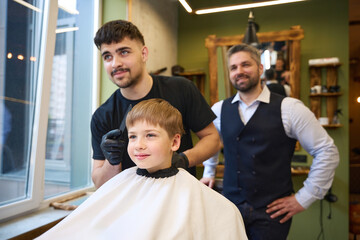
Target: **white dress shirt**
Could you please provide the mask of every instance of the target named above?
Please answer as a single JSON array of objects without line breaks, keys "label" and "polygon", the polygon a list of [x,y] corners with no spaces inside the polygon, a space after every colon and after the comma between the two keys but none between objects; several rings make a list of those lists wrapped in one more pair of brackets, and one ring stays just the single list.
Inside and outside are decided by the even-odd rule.
[{"label": "white dress shirt", "polygon": [[[328,135],[326,131],[320,124],[313,113],[299,100],[294,98],[286,97],[281,104],[281,116],[285,131],[287,136],[298,140],[301,145],[308,153],[314,157],[308,176],[304,183],[304,186],[294,195],[302,207],[307,208],[316,200],[323,198],[332,184],[335,173],[335,169],[338,165],[339,161],[339,154],[332,138]],[[254,113],[261,102],[270,103],[270,91],[265,85],[259,97],[247,106],[241,99],[238,93],[231,102],[233,103],[238,102],[239,115],[245,126]],[[218,153],[203,163],[205,167],[203,177],[215,177],[215,169],[218,163],[218,157]],[[220,120],[223,100],[214,104],[212,108],[217,117],[213,122],[221,137]]]}]

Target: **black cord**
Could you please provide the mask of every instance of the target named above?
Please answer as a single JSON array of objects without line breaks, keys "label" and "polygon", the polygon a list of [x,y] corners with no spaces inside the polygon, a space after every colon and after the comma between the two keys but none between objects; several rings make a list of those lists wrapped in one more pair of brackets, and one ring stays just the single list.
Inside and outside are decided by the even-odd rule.
[{"label": "black cord", "polygon": [[329,201],[329,214],[327,218],[330,219],[331,219],[332,215],[331,201],[330,203]]},{"label": "black cord", "polygon": [[[338,200],[336,195],[332,194],[331,189],[331,187],[328,192],[324,198],[329,204],[329,215],[326,217],[329,219],[333,218],[332,217],[332,210],[331,203],[335,202]],[[323,226],[323,200],[320,200],[320,229],[321,229],[319,234],[317,238],[319,240],[321,236],[323,240],[325,240],[325,238]]]},{"label": "black cord", "polygon": [[321,229],[319,234],[317,238],[319,240],[322,235],[322,239],[325,240],[325,238],[323,228],[323,216],[322,218],[323,214],[323,200],[320,200],[320,229]]}]

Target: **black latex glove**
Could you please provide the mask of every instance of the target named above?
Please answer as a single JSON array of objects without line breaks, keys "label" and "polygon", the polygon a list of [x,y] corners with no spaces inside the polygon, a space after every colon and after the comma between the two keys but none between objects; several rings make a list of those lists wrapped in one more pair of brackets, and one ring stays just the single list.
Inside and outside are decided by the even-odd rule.
[{"label": "black latex glove", "polygon": [[172,165],[176,167],[177,168],[182,168],[187,169],[189,166],[189,161],[187,157],[184,153],[180,153],[174,152],[172,158]]},{"label": "black latex glove", "polygon": [[121,163],[124,158],[126,154],[127,148],[127,142],[128,144],[127,136],[123,136],[125,135],[122,131],[118,129],[114,129],[105,134],[102,138],[102,140],[100,146],[105,157],[110,163],[112,165],[117,165]]}]

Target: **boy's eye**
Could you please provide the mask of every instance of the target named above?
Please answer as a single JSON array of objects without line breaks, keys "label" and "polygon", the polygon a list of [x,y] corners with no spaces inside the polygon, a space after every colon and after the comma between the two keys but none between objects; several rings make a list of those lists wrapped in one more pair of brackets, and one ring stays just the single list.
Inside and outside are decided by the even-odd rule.
[{"label": "boy's eye", "polygon": [[135,139],[137,137],[134,135],[129,135],[128,138],[131,139]]},{"label": "boy's eye", "polygon": [[149,138],[153,137],[157,137],[155,136],[157,135],[150,133],[146,135],[148,136],[146,137],[151,137]]}]

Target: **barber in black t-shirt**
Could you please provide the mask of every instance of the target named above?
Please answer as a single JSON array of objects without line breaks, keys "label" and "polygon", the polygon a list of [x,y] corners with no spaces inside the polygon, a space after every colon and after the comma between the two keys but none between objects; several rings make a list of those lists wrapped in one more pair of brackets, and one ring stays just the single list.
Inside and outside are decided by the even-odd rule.
[{"label": "barber in black t-shirt", "polygon": [[[186,133],[182,138],[179,154],[174,155],[173,164],[178,167],[186,168],[195,175],[194,167],[213,155],[220,149],[220,139],[217,131],[212,122],[215,116],[207,103],[193,83],[185,78],[179,77],[151,76],[146,69],[146,63],[148,56],[148,50],[144,42],[144,38],[136,26],[129,22],[122,20],[115,20],[107,23],[100,28],[96,34],[94,41],[101,53],[105,69],[111,81],[119,87],[106,102],[95,111],[91,122],[93,157],[93,165],[92,178],[95,186],[99,187],[122,170],[134,166],[127,153],[127,132],[120,127],[129,105],[133,106],[143,100],[153,98],[161,98],[166,100],[181,112]],[[193,148],[190,131],[194,132],[199,138],[198,142]]]}]

